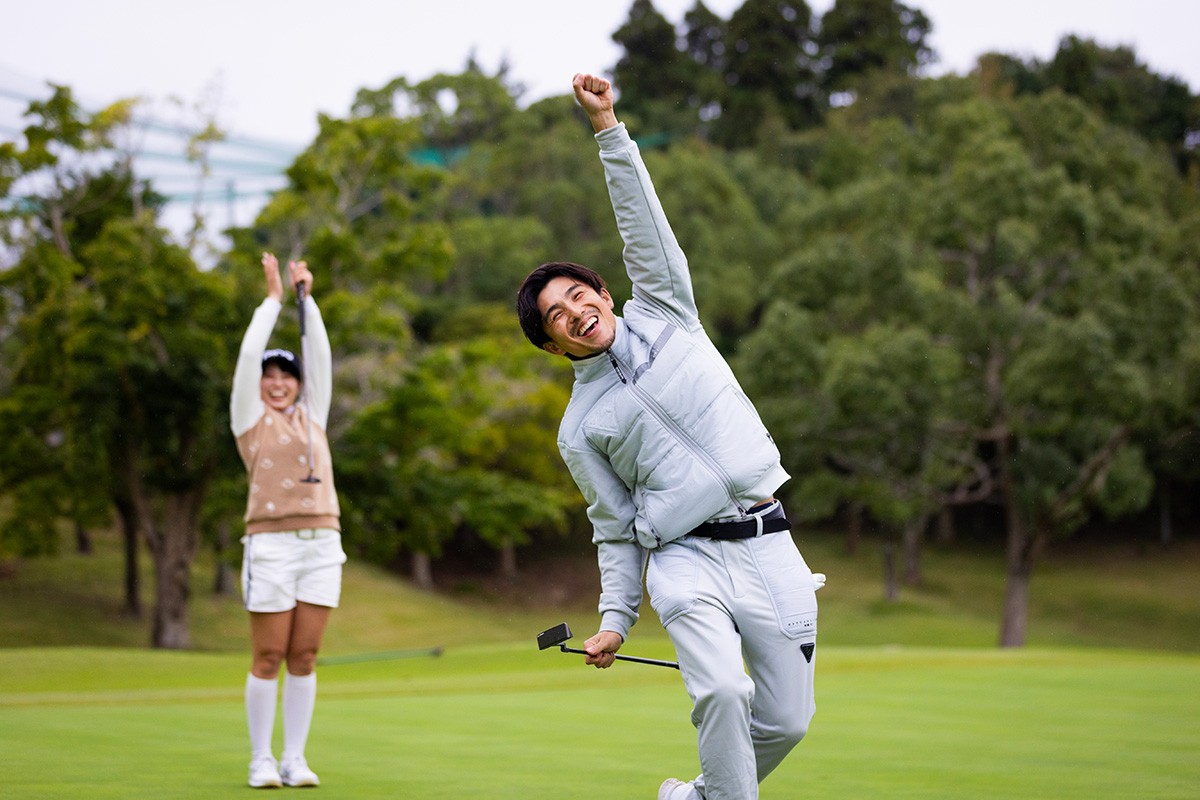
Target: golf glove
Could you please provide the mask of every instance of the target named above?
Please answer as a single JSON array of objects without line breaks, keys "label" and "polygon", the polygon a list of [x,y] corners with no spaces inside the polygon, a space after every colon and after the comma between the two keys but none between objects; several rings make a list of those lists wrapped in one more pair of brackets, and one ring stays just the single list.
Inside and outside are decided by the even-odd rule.
[{"label": "golf glove", "polygon": [[812,574],[814,587],[814,591],[818,590],[825,586],[826,580],[826,576],[824,573],[814,572]]}]

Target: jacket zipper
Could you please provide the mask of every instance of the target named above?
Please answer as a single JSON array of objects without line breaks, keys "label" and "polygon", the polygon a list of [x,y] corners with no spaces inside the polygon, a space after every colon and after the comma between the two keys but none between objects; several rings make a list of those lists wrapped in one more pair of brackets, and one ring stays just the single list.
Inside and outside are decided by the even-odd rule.
[{"label": "jacket zipper", "polygon": [[661,408],[650,396],[626,378],[625,370],[609,349],[607,353],[618,378],[626,387],[640,406],[654,416],[672,435],[682,445],[714,476],[723,487],[730,500],[742,516],[746,516],[746,510],[738,500],[732,481],[712,456],[694,442]]}]

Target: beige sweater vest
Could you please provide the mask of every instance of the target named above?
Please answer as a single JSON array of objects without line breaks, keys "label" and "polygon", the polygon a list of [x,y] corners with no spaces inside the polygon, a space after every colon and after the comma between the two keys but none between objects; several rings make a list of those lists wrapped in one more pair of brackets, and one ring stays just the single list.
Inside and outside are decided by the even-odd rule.
[{"label": "beige sweater vest", "polygon": [[302,480],[309,476],[307,411],[298,404],[288,413],[282,413],[264,405],[264,413],[257,423],[237,439],[238,450],[247,468],[249,489],[245,518],[247,534],[319,528],[340,529],[340,510],[334,484],[329,447],[324,429],[315,422],[311,425],[313,466],[312,475],[320,481],[308,484]]}]

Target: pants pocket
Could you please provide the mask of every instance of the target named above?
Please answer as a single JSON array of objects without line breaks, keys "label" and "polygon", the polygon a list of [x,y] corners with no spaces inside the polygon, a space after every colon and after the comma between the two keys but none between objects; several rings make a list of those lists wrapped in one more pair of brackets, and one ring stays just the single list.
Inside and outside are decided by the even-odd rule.
[{"label": "pants pocket", "polygon": [[757,565],[772,600],[781,632],[789,638],[802,641],[814,641],[817,633],[817,604],[811,571],[788,534],[783,532],[764,536],[760,541],[762,545],[755,553]]},{"label": "pants pocket", "polygon": [[697,601],[698,569],[698,557],[691,544],[686,542],[673,542],[650,553],[646,579],[651,605],[657,613],[664,628],[677,618],[691,611]]}]

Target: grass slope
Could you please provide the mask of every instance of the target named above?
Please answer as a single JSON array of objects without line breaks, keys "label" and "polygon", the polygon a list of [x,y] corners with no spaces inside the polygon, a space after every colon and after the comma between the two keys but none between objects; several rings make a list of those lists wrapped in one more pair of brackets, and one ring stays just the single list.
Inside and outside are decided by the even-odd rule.
[{"label": "grass slope", "polygon": [[[327,634],[324,651],[331,656],[411,648],[494,642],[531,641],[537,632],[565,619],[581,639],[592,632],[598,588],[591,547],[583,544],[578,557],[524,561],[522,579],[512,584],[476,578],[446,581],[445,590],[433,596],[376,567],[352,560],[347,566],[343,599]],[[1200,605],[1195,598],[1195,576],[1200,573],[1200,540],[1184,539],[1168,549],[1120,544],[1080,548],[1067,543],[1048,553],[1035,570],[1030,601],[1029,644],[1035,646],[1073,645],[1200,652]],[[898,604],[882,600],[880,550],[869,541],[853,557],[846,554],[839,537],[802,531],[797,538],[811,567],[829,574],[829,584],[819,593],[822,643],[831,645],[994,646],[1005,588],[1000,552],[928,547],[924,559],[925,583],[919,588],[903,587]],[[0,574],[0,647],[75,645],[141,647],[148,641],[148,622],[121,617],[121,559],[119,543],[111,533],[98,534],[95,554],[27,560]],[[246,618],[237,593],[219,598],[207,590],[212,581],[212,558],[205,552],[195,565],[190,613],[194,649],[238,653],[246,647]],[[664,637],[647,603],[644,622],[635,628],[629,651],[642,639],[652,645]],[[147,610],[152,602],[148,564],[144,564],[143,593]]]}]

